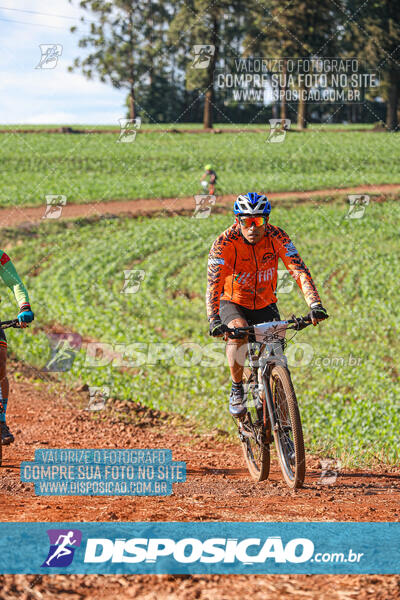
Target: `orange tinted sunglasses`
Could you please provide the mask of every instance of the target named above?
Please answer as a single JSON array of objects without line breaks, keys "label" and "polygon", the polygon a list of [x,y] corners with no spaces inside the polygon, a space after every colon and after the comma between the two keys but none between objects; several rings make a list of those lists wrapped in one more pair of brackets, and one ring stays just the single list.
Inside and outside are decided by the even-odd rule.
[{"label": "orange tinted sunglasses", "polygon": [[265,216],[240,216],[242,217],[238,217],[238,221],[243,227],[247,228],[251,227],[254,222],[255,227],[259,227],[263,225],[267,222],[267,217]]}]

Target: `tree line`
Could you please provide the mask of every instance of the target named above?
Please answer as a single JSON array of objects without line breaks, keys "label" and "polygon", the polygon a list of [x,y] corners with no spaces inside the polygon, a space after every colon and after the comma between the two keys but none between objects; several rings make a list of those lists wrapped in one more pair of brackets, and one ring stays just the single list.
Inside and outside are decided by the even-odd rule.
[{"label": "tree line", "polygon": [[[80,37],[78,44],[84,51],[82,56],[76,58],[70,70],[79,69],[89,78],[97,77],[102,81],[127,91],[127,106],[129,118],[141,117],[149,122],[196,121],[202,119],[204,128],[212,128],[213,121],[252,122],[265,121],[265,113],[296,120],[299,128],[304,128],[310,120],[328,118],[335,122],[341,120],[376,121],[384,119],[389,130],[398,129],[398,108],[400,84],[400,0],[294,0],[286,5],[279,0],[176,0],[170,2],[155,0],[81,0],[79,4],[85,11],[82,22],[87,24],[87,32]],[[284,94],[278,104],[267,106],[262,102],[248,104],[223,97],[215,87],[215,73],[234,58],[267,57],[284,60],[288,57],[322,59],[334,57],[358,57],[369,69],[379,69],[379,88],[366,94],[357,107],[342,106],[312,105],[300,93],[298,102],[286,102]],[[205,68],[196,68],[193,48],[201,46],[213,48]],[[385,105],[374,100],[378,95],[385,100]],[[70,31],[79,32],[75,26]]]}]

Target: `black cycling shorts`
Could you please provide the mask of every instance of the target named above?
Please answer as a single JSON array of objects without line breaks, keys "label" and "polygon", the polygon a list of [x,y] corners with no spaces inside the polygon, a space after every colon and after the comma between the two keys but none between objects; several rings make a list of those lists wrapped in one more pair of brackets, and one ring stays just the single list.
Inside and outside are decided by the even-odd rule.
[{"label": "black cycling shorts", "polygon": [[233,319],[242,318],[246,320],[249,325],[259,324],[260,323],[280,320],[280,315],[275,302],[260,309],[253,310],[229,301],[221,300],[220,305],[220,316],[222,323],[228,326]]}]

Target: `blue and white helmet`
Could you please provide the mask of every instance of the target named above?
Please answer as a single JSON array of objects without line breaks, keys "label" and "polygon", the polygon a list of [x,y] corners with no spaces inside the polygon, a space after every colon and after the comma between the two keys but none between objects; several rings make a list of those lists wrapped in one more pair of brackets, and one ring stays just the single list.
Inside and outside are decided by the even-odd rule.
[{"label": "blue and white helmet", "polygon": [[271,207],[270,203],[265,195],[252,192],[250,193],[239,195],[236,200],[234,204],[234,215],[263,215],[268,216],[271,211]]}]

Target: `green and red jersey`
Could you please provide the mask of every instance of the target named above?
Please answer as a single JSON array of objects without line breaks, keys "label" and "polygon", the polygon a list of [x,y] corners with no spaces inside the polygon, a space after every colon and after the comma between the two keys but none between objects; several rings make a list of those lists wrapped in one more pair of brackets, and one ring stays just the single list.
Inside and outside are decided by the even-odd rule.
[{"label": "green and red jersey", "polygon": [[12,291],[14,295],[20,311],[26,310],[30,310],[30,305],[28,293],[13,264],[9,256],[4,251],[0,250],[0,276],[3,281]]}]

